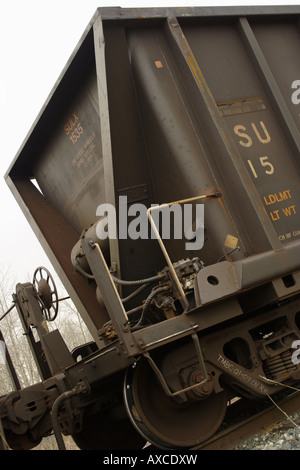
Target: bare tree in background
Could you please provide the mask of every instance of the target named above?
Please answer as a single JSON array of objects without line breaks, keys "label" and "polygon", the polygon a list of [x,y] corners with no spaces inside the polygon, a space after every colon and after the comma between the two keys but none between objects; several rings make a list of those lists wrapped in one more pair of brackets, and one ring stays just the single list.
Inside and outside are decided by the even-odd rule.
[{"label": "bare tree in background", "polygon": [[83,344],[93,341],[92,337],[88,330],[79,313],[71,300],[62,300],[59,305],[59,313],[56,319],[52,323],[48,324],[49,330],[55,329],[59,329],[62,336],[70,351],[71,351],[76,347]]},{"label": "bare tree in background", "polygon": [[[21,322],[18,315],[17,309],[13,308],[0,322],[0,330],[3,336],[17,375],[20,382],[21,388],[40,382],[40,377],[29,346],[26,339]],[[62,300],[59,304],[59,312],[57,317],[54,321],[47,324],[49,331],[50,331],[58,328],[70,352],[77,346],[90,342],[92,338],[87,328],[71,300]],[[10,268],[0,270],[0,317],[4,316],[13,304],[13,293],[15,293],[17,283],[12,276]],[[0,355],[0,397],[14,390],[13,386],[3,353]],[[50,438],[45,438],[37,448],[49,450],[57,448],[55,438],[51,435]],[[65,437],[66,447],[70,449],[78,449],[71,438]],[[60,299],[68,296],[58,280],[58,285],[60,293]],[[21,282],[32,282],[31,280]]]},{"label": "bare tree in background", "polygon": [[[0,329],[4,338],[15,368],[22,388],[36,382],[40,379],[33,360],[29,346],[25,337],[21,323],[15,308],[0,321]],[[15,291],[15,287],[16,283],[8,266],[0,271],[0,316],[2,317],[9,309],[13,304],[13,300],[12,295]],[[1,364],[0,394],[3,394],[11,390],[12,385],[6,364]]]}]

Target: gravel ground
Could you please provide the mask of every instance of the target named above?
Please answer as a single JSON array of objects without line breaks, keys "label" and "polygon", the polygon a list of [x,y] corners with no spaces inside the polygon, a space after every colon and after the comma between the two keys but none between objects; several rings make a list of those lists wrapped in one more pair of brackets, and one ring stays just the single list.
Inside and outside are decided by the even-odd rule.
[{"label": "gravel ground", "polygon": [[290,416],[290,418],[293,422],[288,419],[284,419],[282,422],[266,432],[255,435],[232,449],[235,450],[300,450],[300,412]]}]

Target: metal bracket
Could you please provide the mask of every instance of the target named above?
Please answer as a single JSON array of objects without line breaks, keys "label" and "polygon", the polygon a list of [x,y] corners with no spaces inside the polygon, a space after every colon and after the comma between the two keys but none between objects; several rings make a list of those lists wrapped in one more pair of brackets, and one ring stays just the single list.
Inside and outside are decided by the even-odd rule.
[{"label": "metal bracket", "polygon": [[169,396],[174,397],[185,393],[186,392],[198,387],[207,381],[208,377],[205,366],[198,336],[195,332],[191,336],[193,340],[195,347],[199,364],[202,372],[203,377],[204,377],[202,381],[188,387],[182,389],[175,392],[172,392],[169,388],[161,372],[156,364],[148,352],[144,353],[144,357],[148,360],[151,367],[155,373],[166,394]]},{"label": "metal bracket", "polygon": [[127,357],[138,354],[140,353],[140,349],[136,343],[134,338],[129,328],[125,328],[128,324],[128,318],[115,285],[108,268],[104,257],[100,247],[90,239],[83,238],[82,241],[82,248],[86,256],[88,262],[101,295],[103,299],[109,315],[119,339],[120,346]]},{"label": "metal bracket", "polygon": [[166,249],[154,220],[151,213],[154,211],[163,209],[175,205],[188,203],[213,197],[219,197],[219,193],[211,193],[213,194],[202,195],[172,202],[150,207],[147,211],[147,215],[151,225],[159,244],[165,258],[170,271],[170,274],[178,294],[178,297],[181,303],[183,308],[183,312],[186,313],[189,309],[189,304],[186,296],[177,274],[175,270],[172,262]]}]

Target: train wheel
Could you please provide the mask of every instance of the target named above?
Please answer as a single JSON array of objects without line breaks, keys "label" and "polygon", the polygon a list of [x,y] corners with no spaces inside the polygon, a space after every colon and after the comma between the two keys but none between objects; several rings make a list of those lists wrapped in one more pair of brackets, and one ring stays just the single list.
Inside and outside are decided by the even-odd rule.
[{"label": "train wheel", "polygon": [[138,450],[143,448],[146,443],[145,439],[138,433],[127,416],[123,406],[121,410],[121,417],[119,407],[107,410],[86,416],[84,419],[82,430],[78,433],[72,436],[75,443],[82,450]]},{"label": "train wheel", "polygon": [[209,439],[219,428],[225,416],[227,400],[227,392],[213,393],[207,398],[203,400],[179,404],[165,393],[149,364],[144,360],[139,360],[135,366],[128,369],[125,379],[124,397],[128,413],[133,424],[144,437],[156,447],[164,449],[176,449],[185,448],[190,449]]}]

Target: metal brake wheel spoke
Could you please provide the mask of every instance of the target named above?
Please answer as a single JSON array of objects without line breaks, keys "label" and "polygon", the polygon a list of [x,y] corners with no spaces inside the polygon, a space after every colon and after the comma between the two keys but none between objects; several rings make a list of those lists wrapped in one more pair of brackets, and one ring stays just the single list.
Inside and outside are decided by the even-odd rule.
[{"label": "metal brake wheel spoke", "polygon": [[[58,306],[59,304],[57,291],[55,283],[53,278],[49,271],[44,267],[40,267],[35,270],[33,277],[33,284],[36,290],[38,298],[44,318],[48,321],[53,321],[56,319],[58,312]],[[50,311],[53,309],[53,312]]]}]

